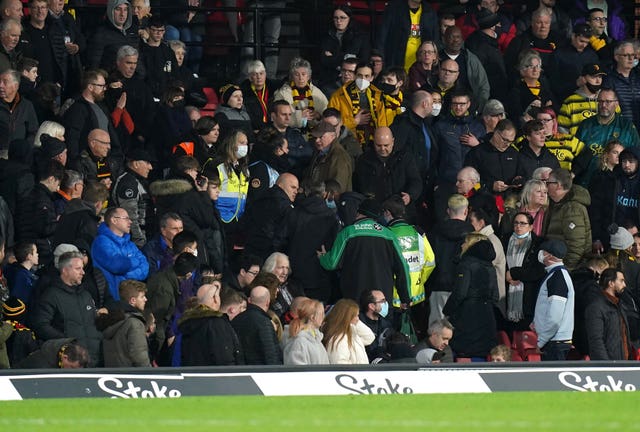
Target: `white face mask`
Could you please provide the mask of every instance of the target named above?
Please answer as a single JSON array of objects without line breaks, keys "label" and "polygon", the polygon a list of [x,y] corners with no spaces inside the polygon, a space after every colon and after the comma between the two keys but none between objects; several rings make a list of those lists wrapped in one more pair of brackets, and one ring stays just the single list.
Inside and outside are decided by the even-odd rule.
[{"label": "white face mask", "polygon": [[441,110],[442,106],[442,104],[434,103],[432,107],[432,116],[438,116]]},{"label": "white face mask", "polygon": [[358,77],[355,81],[355,83],[357,87],[360,91],[362,91],[366,89],[370,86],[370,81],[365,79],[359,78]]},{"label": "white face mask", "polygon": [[639,60],[638,59],[634,59],[633,62],[633,67],[634,67],[638,66],[639,62]]},{"label": "white face mask", "polygon": [[248,152],[248,146],[246,145],[243,145],[239,146],[236,152],[236,156],[239,158],[242,158],[246,156]]},{"label": "white face mask", "polygon": [[544,252],[543,250],[540,250],[537,257],[539,262],[544,265],[544,261],[545,257]]}]

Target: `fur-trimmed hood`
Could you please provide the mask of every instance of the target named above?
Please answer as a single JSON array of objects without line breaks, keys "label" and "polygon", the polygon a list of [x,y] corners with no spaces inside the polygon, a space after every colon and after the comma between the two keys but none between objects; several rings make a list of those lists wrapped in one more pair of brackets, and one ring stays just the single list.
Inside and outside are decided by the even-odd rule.
[{"label": "fur-trimmed hood", "polygon": [[155,197],[162,196],[179,195],[188,192],[194,188],[192,183],[185,179],[169,179],[165,180],[158,180],[150,184],[150,191],[151,195]]},{"label": "fur-trimmed hood", "polygon": [[178,321],[179,330],[184,334],[191,333],[199,328],[201,324],[197,321],[204,319],[213,318],[223,318],[224,314],[218,311],[216,311],[205,305],[200,304],[195,307],[187,310]]}]

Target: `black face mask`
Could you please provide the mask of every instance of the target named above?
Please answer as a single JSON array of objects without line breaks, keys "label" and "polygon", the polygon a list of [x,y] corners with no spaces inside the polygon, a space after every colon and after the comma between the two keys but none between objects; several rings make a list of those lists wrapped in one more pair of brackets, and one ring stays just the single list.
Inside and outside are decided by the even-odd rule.
[{"label": "black face mask", "polygon": [[596,93],[600,90],[602,86],[600,85],[596,85],[586,82],[585,84],[587,89],[592,93]]},{"label": "black face mask", "polygon": [[185,106],[185,102],[183,98],[182,100],[174,101],[172,104],[174,108],[179,109],[183,109]]},{"label": "black face mask", "polygon": [[395,85],[390,84],[386,83],[381,83],[376,86],[384,93],[387,94],[392,94],[396,89]]}]

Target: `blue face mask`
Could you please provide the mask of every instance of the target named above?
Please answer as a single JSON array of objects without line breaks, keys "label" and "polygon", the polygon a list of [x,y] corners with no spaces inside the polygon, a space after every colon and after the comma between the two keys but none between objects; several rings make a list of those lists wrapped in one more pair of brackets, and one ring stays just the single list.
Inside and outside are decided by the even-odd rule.
[{"label": "blue face mask", "polygon": [[379,313],[378,313],[381,317],[385,317],[387,316],[389,311],[389,307],[388,302],[385,301],[385,302],[381,304],[381,309]]},{"label": "blue face mask", "polygon": [[334,200],[325,200],[325,202],[328,208],[334,210],[337,208],[336,204]]}]

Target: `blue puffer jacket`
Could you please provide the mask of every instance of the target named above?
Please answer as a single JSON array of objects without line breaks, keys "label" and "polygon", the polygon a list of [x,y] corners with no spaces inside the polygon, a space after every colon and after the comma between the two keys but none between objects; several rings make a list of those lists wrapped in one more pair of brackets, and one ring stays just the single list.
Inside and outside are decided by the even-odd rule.
[{"label": "blue puffer jacket", "polygon": [[121,237],[116,236],[107,226],[104,222],[98,227],[98,234],[92,245],[91,252],[94,265],[102,271],[108,283],[110,291],[115,300],[120,300],[119,295],[118,288],[121,281],[129,279],[144,281],[147,278],[149,270],[149,265],[147,259],[137,247],[130,239],[130,235],[126,234]]}]

